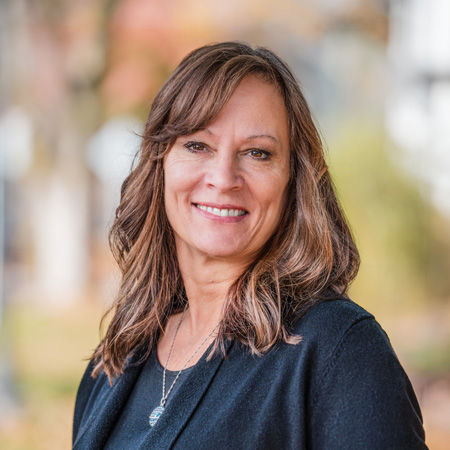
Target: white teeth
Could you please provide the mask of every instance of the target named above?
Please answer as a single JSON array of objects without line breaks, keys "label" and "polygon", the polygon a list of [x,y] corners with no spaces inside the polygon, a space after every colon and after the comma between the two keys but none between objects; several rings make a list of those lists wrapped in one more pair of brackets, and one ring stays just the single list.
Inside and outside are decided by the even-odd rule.
[{"label": "white teeth", "polygon": [[241,216],[247,213],[246,212],[245,210],[223,209],[214,208],[207,206],[196,204],[197,207],[202,210],[215,215],[218,216],[224,217]]}]

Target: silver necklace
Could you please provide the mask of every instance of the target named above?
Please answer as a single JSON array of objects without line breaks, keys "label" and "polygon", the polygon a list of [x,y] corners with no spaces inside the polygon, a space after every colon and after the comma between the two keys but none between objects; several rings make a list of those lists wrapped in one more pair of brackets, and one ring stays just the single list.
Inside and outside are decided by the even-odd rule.
[{"label": "silver necklace", "polygon": [[152,428],[154,426],[164,411],[168,396],[169,396],[178,379],[182,372],[202,347],[219,325],[218,323],[214,328],[206,337],[177,374],[169,389],[166,394],[165,392],[166,376],[166,372],[168,364],[170,360],[176,337],[185,314],[188,308],[185,308],[177,326],[174,336],[166,363],[164,367],[163,374],[163,378],[162,397],[159,405],[155,407],[149,417],[149,424]]}]

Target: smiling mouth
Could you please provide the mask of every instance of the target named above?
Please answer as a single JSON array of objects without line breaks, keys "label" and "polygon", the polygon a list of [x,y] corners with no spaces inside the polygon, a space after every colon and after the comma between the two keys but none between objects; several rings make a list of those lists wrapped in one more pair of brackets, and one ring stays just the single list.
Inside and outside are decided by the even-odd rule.
[{"label": "smiling mouth", "polygon": [[239,209],[221,209],[217,208],[194,203],[194,207],[195,206],[200,209],[211,214],[222,217],[231,217],[242,216],[248,213],[247,212],[247,211]]}]

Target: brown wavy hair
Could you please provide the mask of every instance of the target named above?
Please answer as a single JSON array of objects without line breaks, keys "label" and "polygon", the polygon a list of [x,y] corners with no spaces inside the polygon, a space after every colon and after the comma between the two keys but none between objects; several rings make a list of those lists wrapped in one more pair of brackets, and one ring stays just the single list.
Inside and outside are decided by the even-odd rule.
[{"label": "brown wavy hair", "polygon": [[122,273],[121,283],[118,295],[109,312],[113,314],[104,338],[92,357],[95,364],[93,377],[103,370],[111,380],[122,373],[126,360],[139,349],[144,348],[144,359],[152,351],[170,315],[183,309],[187,301],[176,255],[174,236],[165,212],[164,195],[163,158],[170,150],[177,137],[189,135],[206,127],[218,114],[245,77],[256,76],[277,87],[284,100],[288,115],[290,136],[290,169],[286,207],[278,227],[257,258],[232,284],[223,308],[223,315],[211,353],[224,351],[224,341],[230,338],[240,341],[255,354],[261,355],[278,342],[297,343],[301,338],[291,333],[292,321],[320,300],[344,295],[359,269],[359,255],[344,215],[336,197],[325,159],[321,140],[300,87],[289,67],[276,55],[268,49],[235,42],[226,42],[198,48],[186,56],[155,97],[146,123],[136,164],[122,185],[121,198],[110,233],[110,247]]}]

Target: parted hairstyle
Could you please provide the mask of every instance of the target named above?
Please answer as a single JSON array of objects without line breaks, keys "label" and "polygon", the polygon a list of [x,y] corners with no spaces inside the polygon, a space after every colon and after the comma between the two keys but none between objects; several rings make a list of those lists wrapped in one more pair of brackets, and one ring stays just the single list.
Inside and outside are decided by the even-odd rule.
[{"label": "parted hairstyle", "polygon": [[290,168],[286,206],[278,226],[257,257],[232,284],[223,307],[223,315],[211,353],[224,352],[225,339],[235,339],[247,346],[252,353],[261,355],[279,341],[295,344],[302,338],[291,333],[292,322],[316,302],[345,294],[359,267],[359,255],[346,220],[336,197],[325,159],[321,140],[300,87],[289,67],[270,50],[237,42],[227,42],[200,47],[186,56],[155,97],[145,125],[140,151],[133,169],[122,185],[121,198],[110,233],[110,247],[122,273],[121,283],[117,297],[108,314],[112,317],[103,340],[92,356],[95,364],[93,377],[104,371],[111,381],[121,373],[128,358],[139,350],[145,349],[143,358],[148,357],[165,327],[168,317],[184,308],[187,301],[177,259],[174,236],[165,211],[163,161],[178,136],[187,136],[207,127],[228,101],[239,84],[245,77],[254,76],[277,87],[284,101],[289,121]]}]

